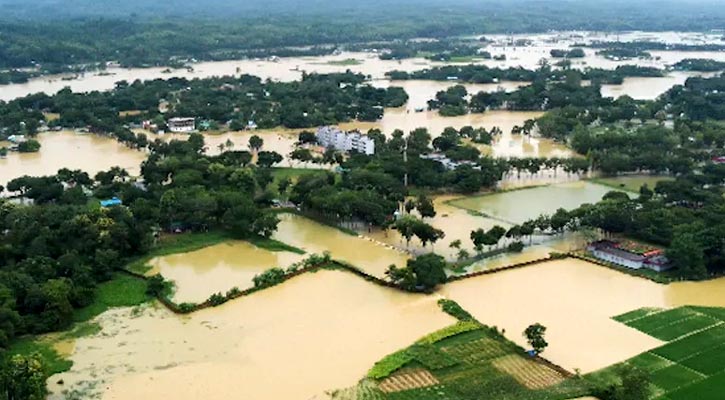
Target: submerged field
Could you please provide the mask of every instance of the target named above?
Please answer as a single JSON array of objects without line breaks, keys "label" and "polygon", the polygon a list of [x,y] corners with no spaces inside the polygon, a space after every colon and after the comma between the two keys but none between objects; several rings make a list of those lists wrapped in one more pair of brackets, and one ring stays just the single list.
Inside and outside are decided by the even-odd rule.
[{"label": "submerged field", "polygon": [[453,201],[453,205],[476,212],[511,223],[521,223],[530,219],[534,219],[543,214],[552,214],[560,207],[568,210],[576,208],[585,203],[594,203],[600,200],[607,193],[613,189],[609,187],[584,181],[556,184],[473,197],[468,197]]},{"label": "submerged field", "polygon": [[206,399],[229,399],[232,392],[240,398],[261,399],[300,399],[323,398],[324,390],[353,385],[376,360],[427,333],[451,324],[455,320],[439,310],[434,297],[408,294],[377,286],[349,273],[329,271],[306,274],[242,299],[186,316],[177,316],[162,308],[147,306],[138,309],[120,308],[108,311],[95,320],[101,329],[95,334],[77,339],[69,358],[74,363],[70,371],[53,376],[47,380],[52,391],[51,399],[80,398],[138,399],[143,398]]}]

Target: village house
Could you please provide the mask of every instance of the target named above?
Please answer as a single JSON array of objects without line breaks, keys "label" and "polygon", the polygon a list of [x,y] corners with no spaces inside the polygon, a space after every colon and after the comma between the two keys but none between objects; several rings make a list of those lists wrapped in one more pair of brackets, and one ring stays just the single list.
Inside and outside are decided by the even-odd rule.
[{"label": "village house", "polygon": [[636,269],[647,268],[659,272],[669,269],[671,266],[664,254],[664,250],[629,241],[624,241],[620,242],[608,240],[601,240],[590,243],[587,247],[587,250],[598,259],[629,268]]},{"label": "village house", "polygon": [[466,160],[460,161],[456,161],[452,160],[443,154],[441,153],[433,153],[429,154],[421,154],[420,158],[424,159],[431,160],[441,163],[447,170],[454,170],[462,165],[472,165],[473,169],[480,170],[481,168],[474,162]]},{"label": "village house", "polygon": [[187,133],[192,132],[196,129],[195,122],[195,118],[183,118],[175,117],[177,118],[172,118],[168,120],[167,124],[170,132],[179,133]]}]

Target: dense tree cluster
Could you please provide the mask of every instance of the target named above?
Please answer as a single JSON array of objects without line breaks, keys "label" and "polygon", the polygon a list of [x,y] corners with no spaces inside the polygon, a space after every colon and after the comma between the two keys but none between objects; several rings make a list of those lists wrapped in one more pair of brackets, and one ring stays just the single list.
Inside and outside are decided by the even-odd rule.
[{"label": "dense tree cluster", "polygon": [[[131,143],[129,132],[120,128],[126,123],[152,120],[163,128],[165,119],[177,116],[192,117],[221,124],[229,123],[231,129],[242,129],[252,120],[261,128],[281,126],[296,128],[318,126],[352,120],[373,121],[382,116],[384,107],[399,107],[409,98],[402,88],[375,88],[366,83],[365,76],[348,72],[328,75],[304,75],[302,80],[293,82],[265,82],[254,76],[227,77],[189,80],[178,78],[129,83],[124,81],[118,82],[113,90],[105,92],[74,93],[67,88],[52,96],[37,94],[7,102],[0,102],[0,134],[34,133],[44,119],[42,111],[60,114],[59,118],[47,124],[72,128],[89,127],[92,131],[114,134],[119,137],[125,136]],[[158,106],[163,100],[169,104],[169,111],[162,115]],[[122,111],[136,111],[132,116],[120,116]]]},{"label": "dense tree cluster", "polygon": [[[200,134],[192,134],[188,141],[155,142],[150,144],[151,154],[142,167],[142,184],[130,182],[126,171],[116,167],[99,173],[93,178],[80,171],[61,170],[54,176],[17,178],[8,183],[7,190],[35,201],[35,205],[23,206],[0,201],[0,337],[0,347],[4,347],[17,334],[53,331],[68,326],[72,320],[73,309],[91,304],[96,284],[110,278],[112,271],[131,257],[144,254],[152,243],[155,226],[165,230],[194,230],[223,229],[237,237],[268,236],[275,230],[278,221],[276,215],[266,210],[273,196],[271,172],[266,168],[246,165],[251,158],[246,152],[228,151],[213,157],[204,155],[204,142]],[[100,198],[119,197],[124,205],[100,209],[90,197]]]}]

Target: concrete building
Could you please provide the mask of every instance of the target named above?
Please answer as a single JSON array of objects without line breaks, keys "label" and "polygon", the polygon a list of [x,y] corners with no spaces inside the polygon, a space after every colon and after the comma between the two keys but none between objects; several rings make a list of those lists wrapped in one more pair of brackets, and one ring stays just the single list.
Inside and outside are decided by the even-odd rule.
[{"label": "concrete building", "polygon": [[332,148],[341,151],[354,151],[368,155],[375,154],[375,143],[372,139],[358,131],[353,131],[347,132],[334,127],[326,126],[318,128],[316,135],[317,140],[320,145],[326,148]]},{"label": "concrete building", "polygon": [[185,133],[192,132],[196,129],[195,122],[195,118],[172,118],[168,120],[167,124],[169,128],[169,131],[177,133]]},{"label": "concrete building", "polygon": [[669,269],[671,266],[664,254],[663,250],[638,244],[633,242],[618,242],[607,240],[601,240],[588,244],[587,249],[592,255],[598,259],[633,269],[647,268],[659,272]]},{"label": "concrete building", "polygon": [[473,169],[480,170],[481,168],[474,162],[466,160],[460,161],[455,161],[450,159],[442,153],[432,153],[430,154],[421,154],[420,158],[424,159],[431,160],[441,163],[447,170],[454,170],[462,165],[472,165]]}]

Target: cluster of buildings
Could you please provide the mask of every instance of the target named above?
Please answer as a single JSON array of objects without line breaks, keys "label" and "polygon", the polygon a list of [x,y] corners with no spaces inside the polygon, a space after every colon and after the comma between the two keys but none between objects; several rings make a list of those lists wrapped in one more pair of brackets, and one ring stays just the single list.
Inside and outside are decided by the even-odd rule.
[{"label": "cluster of buildings", "polygon": [[325,126],[317,129],[316,136],[317,142],[322,146],[329,149],[330,148],[340,151],[348,152],[353,151],[368,155],[375,154],[375,144],[374,140],[356,130],[352,131],[344,131],[336,127]]},{"label": "cluster of buildings", "polygon": [[195,118],[187,118],[175,117],[177,118],[172,118],[167,121],[167,125],[170,132],[179,133],[187,133],[192,132],[196,130]]},{"label": "cluster of buildings", "polygon": [[659,272],[670,269],[671,265],[661,249],[629,241],[624,241],[600,240],[591,243],[587,246],[587,250],[595,257],[603,261],[633,269],[647,268]]}]

